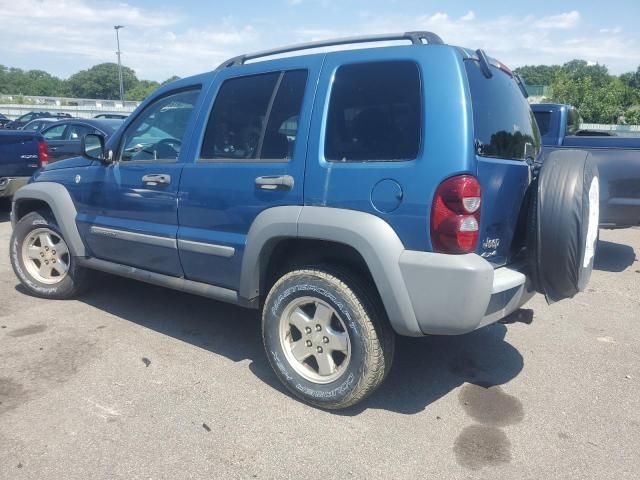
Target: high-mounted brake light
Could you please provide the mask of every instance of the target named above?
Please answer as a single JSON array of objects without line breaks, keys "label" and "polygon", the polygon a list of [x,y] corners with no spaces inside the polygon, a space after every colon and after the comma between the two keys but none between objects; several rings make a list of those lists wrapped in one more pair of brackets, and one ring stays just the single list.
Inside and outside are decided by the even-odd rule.
[{"label": "high-mounted brake light", "polygon": [[514,76],[514,74],[512,70],[504,64],[501,62],[497,60],[495,60],[495,63],[492,62],[494,65],[495,66],[512,77]]},{"label": "high-mounted brake light", "polygon": [[49,164],[48,163],[49,157],[48,152],[47,145],[44,140],[40,140],[38,143],[38,155],[39,163],[40,167],[44,167]]},{"label": "high-mounted brake light", "polygon": [[480,186],[476,178],[470,175],[459,175],[448,179],[441,183],[435,194],[431,215],[431,238],[434,251],[442,253],[467,253],[472,252],[476,249],[479,233],[481,194]]}]

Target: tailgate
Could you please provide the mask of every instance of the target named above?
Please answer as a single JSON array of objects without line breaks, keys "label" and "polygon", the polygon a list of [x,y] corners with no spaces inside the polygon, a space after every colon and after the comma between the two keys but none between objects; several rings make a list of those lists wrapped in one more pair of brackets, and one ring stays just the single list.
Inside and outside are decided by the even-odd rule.
[{"label": "tailgate", "polygon": [[477,175],[482,191],[481,219],[477,252],[496,267],[507,264],[523,247],[524,237],[518,234],[519,220],[524,213],[525,197],[531,178],[530,163],[540,155],[541,147],[539,130],[529,105],[520,88],[509,72],[495,66],[490,66],[490,76],[483,70],[478,60],[470,59],[465,62],[472,102],[474,131],[477,165]]},{"label": "tailgate", "polygon": [[9,177],[30,176],[39,168],[37,136],[32,134],[17,132],[0,132],[0,177]]}]

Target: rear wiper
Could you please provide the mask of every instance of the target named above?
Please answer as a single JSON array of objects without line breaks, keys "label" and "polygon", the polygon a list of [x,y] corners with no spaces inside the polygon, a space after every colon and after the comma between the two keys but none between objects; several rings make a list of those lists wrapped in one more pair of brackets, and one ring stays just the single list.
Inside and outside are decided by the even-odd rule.
[{"label": "rear wiper", "polygon": [[514,73],[513,76],[518,86],[523,94],[525,98],[529,98],[529,96],[528,92],[526,88],[526,84],[522,78],[518,73]]}]

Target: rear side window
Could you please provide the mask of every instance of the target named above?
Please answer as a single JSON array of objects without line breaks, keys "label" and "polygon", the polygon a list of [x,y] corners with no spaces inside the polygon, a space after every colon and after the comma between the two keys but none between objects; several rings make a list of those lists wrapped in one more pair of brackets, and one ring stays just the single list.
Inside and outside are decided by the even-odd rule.
[{"label": "rear side window", "polygon": [[243,160],[275,160],[286,161],[291,158],[297,135],[298,121],[304,95],[307,78],[307,70],[296,70],[285,72],[277,72],[237,78],[226,80],[222,85],[217,95],[207,126],[200,156],[202,159]]},{"label": "rear side window", "polygon": [[515,81],[506,73],[495,67],[491,67],[493,74],[491,78],[487,78],[482,72],[479,62],[468,59],[465,64],[471,92],[474,124],[476,153],[481,156],[519,160],[537,157],[540,151],[540,134],[534,114]]},{"label": "rear side window", "polygon": [[417,65],[410,61],[385,61],[345,65],[336,70],[331,95],[327,120],[325,144],[325,159],[332,161],[388,161],[411,160],[416,158],[420,148],[421,130],[421,86],[420,73]]},{"label": "rear side window", "polygon": [[541,135],[544,136],[548,134],[550,130],[551,112],[539,112],[534,113],[539,129]]}]

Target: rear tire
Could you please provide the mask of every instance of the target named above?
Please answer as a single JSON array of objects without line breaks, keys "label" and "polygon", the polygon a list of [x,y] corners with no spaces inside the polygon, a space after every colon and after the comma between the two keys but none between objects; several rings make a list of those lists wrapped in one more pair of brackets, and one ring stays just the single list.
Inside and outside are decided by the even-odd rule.
[{"label": "rear tire", "polygon": [[86,269],[78,266],[53,216],[48,212],[33,212],[24,216],[16,225],[11,238],[10,247],[10,259],[14,271],[24,287],[32,294],[39,297],[50,299],[67,299],[75,297],[88,288],[90,280],[90,272]]},{"label": "rear tire", "polygon": [[391,368],[394,349],[394,335],[379,301],[367,293],[368,283],[346,272],[320,267],[292,271],[281,277],[272,288],[266,300],[263,312],[263,339],[269,361],[279,379],[295,396],[312,405],[326,409],[339,409],[351,406],[361,401],[378,388]]}]

